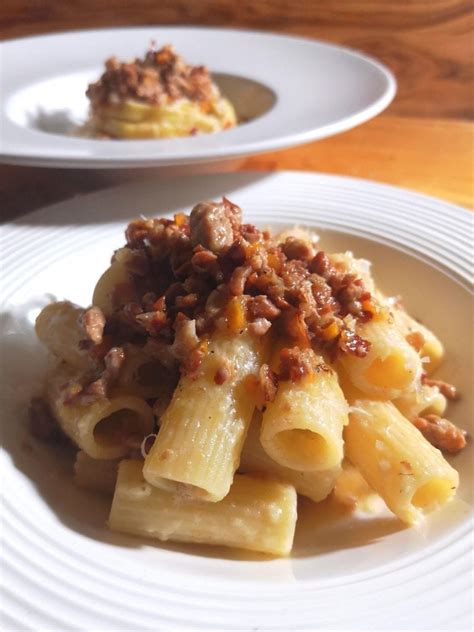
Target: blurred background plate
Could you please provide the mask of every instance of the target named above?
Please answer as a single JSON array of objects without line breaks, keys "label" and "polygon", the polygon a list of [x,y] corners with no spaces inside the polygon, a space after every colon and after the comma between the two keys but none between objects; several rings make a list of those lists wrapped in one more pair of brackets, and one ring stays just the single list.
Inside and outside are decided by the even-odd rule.
[{"label": "blurred background plate", "polygon": [[126,223],[141,213],[150,216],[190,209],[198,200],[225,195],[243,208],[245,220],[280,227],[296,224],[311,226],[321,234],[321,246],[333,252],[348,249],[373,261],[376,283],[390,295],[402,294],[407,309],[438,334],[446,346],[446,358],[439,375],[458,386],[463,397],[450,408],[449,417],[473,433],[471,246],[472,216],[460,207],[404,190],[351,178],[292,172],[270,174],[245,173],[138,182],[72,199],[29,214],[3,227],[0,245],[3,254],[1,326],[3,373],[0,393],[3,448],[0,454],[0,475],[2,483],[3,593],[4,628],[14,630],[247,630],[467,630],[472,628],[472,445],[450,461],[460,473],[461,483],[457,499],[428,519],[422,529],[408,528],[387,512],[364,517],[345,514],[325,504],[300,503],[294,552],[289,559],[263,559],[218,548],[165,544],[113,534],[105,528],[110,502],[73,487],[71,461],[27,438],[25,418],[29,399],[44,371],[45,355],[33,333],[33,321],[41,306],[56,296],[88,305],[97,276],[108,264],[112,251],[123,244]]},{"label": "blurred background plate", "polygon": [[[392,101],[396,89],[395,80],[387,68],[369,57],[339,46],[294,37],[231,29],[186,27],[144,27],[81,31],[11,40],[0,44],[3,77],[2,81],[0,159],[15,164],[64,167],[120,167],[184,165],[199,162],[213,162],[291,146],[332,135],[351,128],[377,115]],[[152,40],[159,46],[171,42],[190,64],[206,64],[224,92],[235,104],[238,114],[247,121],[236,128],[216,134],[174,139],[120,141],[79,138],[72,133],[87,119],[88,105],[85,93],[88,83],[100,77],[106,59],[113,55],[125,61],[143,55]]]}]

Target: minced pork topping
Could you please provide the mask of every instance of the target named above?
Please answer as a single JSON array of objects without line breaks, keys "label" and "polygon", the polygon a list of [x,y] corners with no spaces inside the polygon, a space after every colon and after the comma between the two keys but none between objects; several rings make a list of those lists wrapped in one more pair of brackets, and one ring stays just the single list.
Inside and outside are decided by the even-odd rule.
[{"label": "minced pork topping", "polygon": [[153,105],[159,105],[182,98],[200,102],[209,101],[219,96],[218,88],[213,83],[208,70],[205,66],[193,66],[186,64],[182,57],[177,54],[172,46],[166,45],[160,49],[150,48],[143,59],[137,58],[131,62],[121,62],[116,57],[112,57],[106,61],[105,71],[98,81],[89,85],[86,94],[91,101],[93,107],[103,105],[115,105],[129,99]]},{"label": "minced pork topping", "polygon": [[[312,367],[311,355],[305,351],[314,345],[333,359],[340,353],[364,358],[371,344],[355,333],[355,323],[368,321],[376,315],[377,305],[360,278],[333,264],[323,251],[316,252],[310,241],[291,236],[280,242],[265,231],[243,222],[241,209],[224,197],[220,202],[207,201],[197,204],[189,215],[179,213],[172,219],[137,219],[126,228],[126,245],[114,253],[112,262],[119,262],[128,272],[128,282],[116,285],[112,299],[115,309],[107,319],[96,305],[85,311],[80,320],[85,335],[80,347],[89,352],[98,369],[87,384],[71,382],[64,393],[64,402],[85,404],[106,396],[119,377],[127,344],[138,345],[170,371],[178,369],[184,374],[195,376],[206,353],[208,336],[214,331],[225,331],[233,335],[246,331],[257,337],[263,336],[272,329],[290,345],[281,351],[279,374],[273,374],[265,364],[259,377],[266,401],[271,401],[278,381],[287,380],[297,381],[320,367]],[[216,384],[223,384],[231,377],[231,366],[223,358],[214,378]]]},{"label": "minced pork topping", "polygon": [[[127,245],[114,254],[113,261],[119,261],[129,270],[130,282],[126,287],[118,285],[114,298],[117,308],[105,324],[104,335],[121,345],[127,342],[163,347],[184,366],[191,352],[199,347],[201,340],[215,330],[227,330],[235,334],[246,328],[255,336],[264,336],[272,327],[302,350],[314,344],[331,354],[344,353],[364,358],[371,344],[354,333],[356,321],[369,321],[374,315],[377,306],[360,278],[333,265],[323,251],[316,252],[307,241],[290,237],[278,244],[269,233],[243,222],[240,208],[225,198],[220,202],[206,201],[196,205],[189,216],[179,212],[174,219],[141,219],[131,222],[126,231]],[[122,296],[135,299],[123,302]]]},{"label": "minced pork topping", "polygon": [[[107,396],[119,377],[128,345],[138,345],[151,358],[158,360],[168,377],[182,373],[195,378],[208,349],[208,337],[217,330],[236,336],[246,331],[259,338],[272,330],[288,344],[279,353],[279,368],[276,372],[264,363],[248,389],[256,391],[260,408],[274,399],[279,382],[287,380],[296,382],[316,372],[333,370],[310,350],[315,347],[333,362],[340,353],[365,358],[371,345],[355,332],[356,325],[380,316],[380,307],[360,278],[330,258],[324,251],[316,251],[310,240],[294,236],[279,239],[251,224],[243,223],[241,209],[224,197],[220,202],[207,201],[197,204],[189,215],[178,213],[172,219],[136,219],[126,228],[126,245],[114,253],[111,263],[118,262],[128,271],[128,281],[117,285],[111,298],[114,309],[107,319],[97,305],[85,310],[79,321],[85,334],[79,345],[95,360],[96,372],[86,381],[64,384],[64,402],[85,405]],[[457,452],[466,444],[465,433],[445,419],[427,415],[413,422],[431,443],[446,451]],[[232,358],[220,358],[214,377],[215,384],[222,385],[232,376]],[[424,383],[436,386],[448,397],[456,397],[455,387],[423,376]],[[46,416],[41,414],[41,433],[46,425]]]}]

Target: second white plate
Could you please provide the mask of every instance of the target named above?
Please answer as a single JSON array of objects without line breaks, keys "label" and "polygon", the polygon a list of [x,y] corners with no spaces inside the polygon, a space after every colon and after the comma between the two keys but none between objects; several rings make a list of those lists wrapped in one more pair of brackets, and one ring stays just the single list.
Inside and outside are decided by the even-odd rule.
[{"label": "second white plate", "polygon": [[[300,38],[240,30],[187,27],[144,27],[139,28],[82,31],[13,40],[1,43],[2,79],[0,158],[9,163],[43,166],[102,168],[146,166],[164,166],[217,161],[286,147],[325,137],[349,129],[375,116],[389,104],[395,93],[395,79],[383,65],[359,53],[337,46]],[[159,45],[171,42],[190,64],[206,64],[226,94],[235,104],[238,114],[249,121],[225,132],[186,138],[124,141],[80,138],[71,133],[87,119],[88,105],[85,93],[88,83],[100,77],[106,59],[113,55],[125,60],[143,55],[152,40]]]}]

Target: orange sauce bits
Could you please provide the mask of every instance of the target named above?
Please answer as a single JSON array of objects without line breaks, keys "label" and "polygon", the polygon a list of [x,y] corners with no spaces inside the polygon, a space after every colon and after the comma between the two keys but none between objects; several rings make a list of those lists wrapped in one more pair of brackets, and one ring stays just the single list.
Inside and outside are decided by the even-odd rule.
[{"label": "orange sauce bits", "polygon": [[320,334],[321,338],[325,341],[330,341],[335,339],[340,333],[340,329],[338,324],[334,319],[331,323],[322,329]]},{"label": "orange sauce bits", "polygon": [[246,327],[247,323],[245,304],[242,298],[236,296],[231,299],[228,304],[226,309],[227,323],[228,329],[231,333],[236,334],[242,331]]},{"label": "orange sauce bits", "polygon": [[181,227],[185,225],[187,221],[186,215],[184,213],[180,212],[181,213],[176,213],[174,216],[174,220],[175,224],[179,227]]}]

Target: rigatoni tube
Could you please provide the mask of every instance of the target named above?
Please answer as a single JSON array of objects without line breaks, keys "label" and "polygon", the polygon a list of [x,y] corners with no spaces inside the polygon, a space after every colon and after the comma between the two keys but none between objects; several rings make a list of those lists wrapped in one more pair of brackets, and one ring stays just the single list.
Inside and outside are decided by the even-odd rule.
[{"label": "rigatoni tube", "polygon": [[260,439],[261,413],[255,413],[252,421],[242,450],[240,462],[239,471],[246,473],[260,473],[274,477],[279,480],[293,485],[298,493],[307,497],[316,502],[324,500],[331,492],[341,471],[341,467],[338,465],[331,468],[319,471],[305,472],[285,467],[270,458],[263,448]]},{"label": "rigatoni tube", "polygon": [[46,393],[46,397],[55,418],[64,432],[75,442],[77,446],[94,459],[112,459],[127,455],[133,446],[139,446],[143,438],[153,431],[154,422],[152,410],[145,400],[135,396],[115,394],[107,398],[102,398],[85,405],[65,402],[62,387],[69,377],[75,374],[66,369],[64,365],[60,365],[55,374],[50,376]]},{"label": "rigatoni tube", "polygon": [[359,324],[356,329],[357,334],[370,342],[370,348],[368,354],[362,358],[347,354],[341,354],[340,361],[352,383],[359,389],[371,397],[383,397],[389,399],[399,397],[414,386],[416,379],[420,377],[422,370],[421,360],[418,354],[408,343],[399,329],[395,324],[392,317],[388,314],[383,314],[368,322]]},{"label": "rigatoni tube", "polygon": [[132,282],[132,278],[126,264],[127,260],[133,257],[132,252],[125,248],[123,248],[115,253],[115,259],[100,277],[95,287],[92,301],[94,305],[99,307],[106,316],[113,314],[114,310],[131,301],[137,300],[137,294]]},{"label": "rigatoni tube", "polygon": [[112,530],[165,540],[222,545],[253,550],[275,555],[289,555],[293,542],[297,513],[295,489],[290,485],[258,477],[236,474],[230,492],[221,502],[213,503],[188,498],[154,487],[145,481],[142,474],[142,462],[138,460],[125,460],[120,463],[117,483],[108,524]]},{"label": "rigatoni tube", "polygon": [[211,339],[197,375],[185,375],[181,377],[170,404],[161,419],[160,433],[145,460],[144,473],[145,479],[153,485],[170,490],[185,490],[188,495],[215,502],[221,500],[228,492],[238,465],[242,445],[256,404],[245,390],[245,380],[249,375],[257,373],[262,361],[263,342],[245,332],[233,335],[215,334]]},{"label": "rigatoni tube", "polygon": [[123,347],[125,355],[125,360],[123,365],[120,370],[117,382],[117,388],[125,393],[145,398],[157,398],[165,406],[169,405],[177,380],[177,370],[175,371],[171,368],[165,368],[159,360],[145,353],[142,347],[126,343]]},{"label": "rigatoni tube", "polygon": [[445,411],[447,404],[446,398],[439,390],[436,386],[431,386],[419,383],[416,388],[397,399],[393,400],[393,402],[401,413],[410,420],[415,417],[430,414],[435,414],[441,416]]},{"label": "rigatoni tube", "polygon": [[444,458],[440,451],[432,446],[423,436],[398,410],[391,402],[364,400],[356,400],[351,407],[350,421],[344,433],[346,456],[356,466],[373,489],[383,498],[390,510],[406,523],[410,524],[419,522],[424,515],[442,506],[454,496],[459,480],[458,474]]},{"label": "rigatoni tube", "polygon": [[425,360],[424,369],[428,374],[432,374],[439,366],[444,356],[444,349],[443,345],[439,339],[432,331],[409,315],[403,308],[395,306],[393,309],[393,315],[396,323],[406,340],[412,344],[416,342],[420,357]]},{"label": "rigatoni tube", "polygon": [[43,308],[36,320],[35,330],[39,339],[56,357],[67,362],[70,366],[83,371],[94,369],[94,364],[88,351],[80,346],[80,341],[86,337],[86,333],[81,325],[80,320],[86,310],[67,301],[52,303]]},{"label": "rigatoni tube", "polygon": [[307,472],[326,470],[340,465],[343,457],[343,444],[342,433],[343,427],[348,421],[348,407],[338,381],[336,373],[308,348],[304,353],[314,355],[314,369],[307,375],[296,381],[280,381],[274,401],[268,403],[263,414],[260,439],[264,449],[271,458],[284,467]]}]

